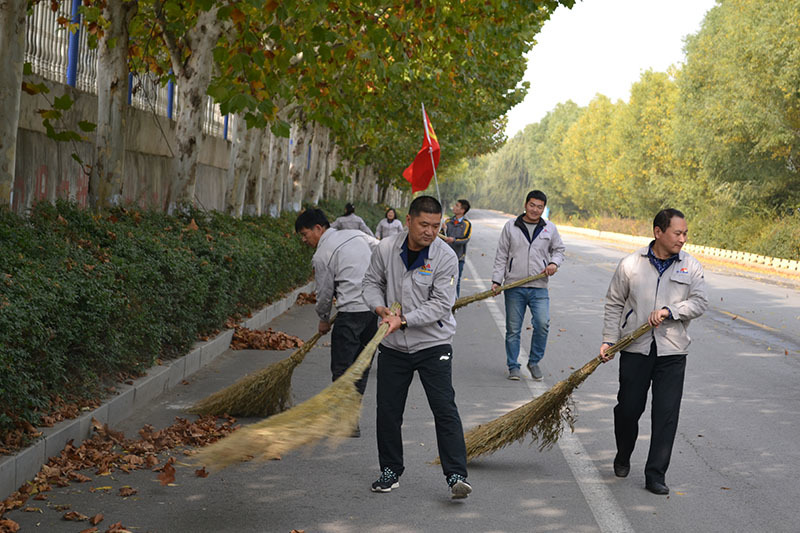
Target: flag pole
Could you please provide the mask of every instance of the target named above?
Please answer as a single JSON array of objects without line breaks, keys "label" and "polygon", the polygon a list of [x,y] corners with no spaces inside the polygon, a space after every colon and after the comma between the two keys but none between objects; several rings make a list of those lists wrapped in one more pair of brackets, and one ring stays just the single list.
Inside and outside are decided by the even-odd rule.
[{"label": "flag pole", "polygon": [[424,129],[428,146],[429,154],[431,159],[431,163],[433,171],[435,184],[436,186],[437,198],[440,204],[442,204],[435,164],[433,154],[433,150],[428,129],[428,122],[423,101],[422,106],[422,112],[424,125]]}]

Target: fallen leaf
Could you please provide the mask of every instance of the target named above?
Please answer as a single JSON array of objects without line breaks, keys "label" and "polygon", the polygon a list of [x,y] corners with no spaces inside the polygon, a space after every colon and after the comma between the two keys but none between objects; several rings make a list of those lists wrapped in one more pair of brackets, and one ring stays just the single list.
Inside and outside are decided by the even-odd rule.
[{"label": "fallen leaf", "polygon": [[83,530],[79,533],[96,533],[100,530],[96,527],[92,527]]},{"label": "fallen leaf", "polygon": [[71,511],[64,514],[62,518],[69,521],[84,521],[89,519],[89,517],[80,513],[76,511]]},{"label": "fallen leaf", "polygon": [[119,488],[119,496],[123,497],[127,497],[132,496],[138,493],[138,490],[134,488],[127,486]]},{"label": "fallen leaf", "polygon": [[104,515],[99,513],[94,516],[88,521],[94,526],[101,522],[104,518]]},{"label": "fallen leaf", "polygon": [[195,470],[195,475],[198,477],[204,478],[208,477],[209,473],[205,470],[205,466],[203,468]]},{"label": "fallen leaf", "polygon": [[71,508],[71,504],[57,504],[52,507],[57,511],[65,511]]},{"label": "fallen leaf", "polygon": [[105,532],[108,533],[133,533],[126,529],[122,526],[121,522],[118,522],[109,527],[109,529]]},{"label": "fallen leaf", "polygon": [[108,491],[112,490],[113,486],[103,486],[99,487],[94,487],[88,490],[92,493],[102,491]]},{"label": "fallen leaf", "polygon": [[42,512],[41,508],[35,507],[25,507],[23,510],[23,512],[37,512],[42,513]]},{"label": "fallen leaf", "polygon": [[193,217],[190,222],[186,227],[185,229],[187,230],[194,231],[198,230],[199,228],[197,224],[194,219]]},{"label": "fallen leaf", "polygon": [[172,465],[175,459],[172,457],[170,457],[167,462],[162,469],[161,473],[157,477],[159,480],[161,485],[165,486],[175,482],[175,469]]},{"label": "fallen leaf", "polygon": [[559,331],[561,332],[565,332],[567,330],[565,329],[561,329],[560,327]]},{"label": "fallen leaf", "polygon": [[721,487],[721,490],[732,490],[728,487]]},{"label": "fallen leaf", "polygon": [[92,479],[85,475],[81,474],[77,472],[71,472],[67,475],[71,480],[79,482],[88,482],[92,480]]},{"label": "fallen leaf", "polygon": [[8,519],[0,519],[0,528],[2,528],[2,531],[6,531],[9,533],[16,533],[20,528],[19,524],[12,520]]}]

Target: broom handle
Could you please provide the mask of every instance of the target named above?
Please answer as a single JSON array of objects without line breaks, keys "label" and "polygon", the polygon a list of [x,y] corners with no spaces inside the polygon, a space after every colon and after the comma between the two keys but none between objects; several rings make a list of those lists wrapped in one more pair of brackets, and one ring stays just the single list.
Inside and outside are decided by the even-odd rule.
[{"label": "broom handle", "polygon": [[[296,364],[300,364],[306,355],[314,346],[323,335],[318,330],[311,338],[304,342],[303,346],[297,349],[289,358],[295,361]],[[338,314],[330,318],[328,322],[332,326],[338,315]]]},{"label": "broom handle", "polygon": [[452,308],[453,311],[465,306],[476,301],[482,300],[496,295],[503,291],[520,286],[539,279],[546,277],[546,273],[542,271],[542,273],[524,278],[520,280],[498,287],[495,292],[490,289],[473,295],[462,297],[456,300]]},{"label": "broom handle", "polygon": [[645,323],[628,335],[624,337],[612,346],[609,347],[606,351],[606,355],[613,355],[625,349],[637,339],[654,328],[649,323]]}]

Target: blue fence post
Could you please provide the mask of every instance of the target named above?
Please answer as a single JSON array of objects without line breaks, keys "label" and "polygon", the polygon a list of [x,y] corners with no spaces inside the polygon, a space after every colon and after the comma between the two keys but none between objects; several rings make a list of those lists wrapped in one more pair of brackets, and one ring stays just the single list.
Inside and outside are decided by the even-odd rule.
[{"label": "blue fence post", "polygon": [[132,93],[133,77],[133,73],[129,72],[128,82],[128,86],[127,105],[129,105],[130,107],[132,100]]},{"label": "blue fence post", "polygon": [[224,123],[223,136],[226,141],[228,138],[228,120],[229,116],[227,113],[224,118]]},{"label": "blue fence post", "polygon": [[173,117],[173,111],[174,89],[174,81],[169,79],[167,86],[167,117],[171,120]]},{"label": "blue fence post", "polygon": [[308,147],[307,160],[307,166],[306,170],[308,170],[310,169],[310,165],[312,149],[311,145],[310,143]]},{"label": "blue fence post", "polygon": [[78,25],[77,30],[70,35],[68,47],[67,84],[72,87],[76,86],[78,56],[79,50],[80,24],[80,17],[79,8],[81,3],[80,0],[72,0],[72,17],[71,22]]}]

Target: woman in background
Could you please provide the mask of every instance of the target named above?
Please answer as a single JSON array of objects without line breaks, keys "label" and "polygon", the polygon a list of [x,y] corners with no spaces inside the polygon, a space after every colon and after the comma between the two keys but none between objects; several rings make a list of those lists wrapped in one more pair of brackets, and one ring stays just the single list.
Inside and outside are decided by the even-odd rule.
[{"label": "woman in background", "polygon": [[382,239],[389,236],[403,231],[403,225],[397,218],[396,211],[392,208],[390,208],[386,211],[385,218],[381,220],[376,228],[375,234],[378,239]]},{"label": "woman in background", "polygon": [[356,229],[361,231],[374,238],[375,236],[366,224],[362,218],[355,214],[355,206],[351,203],[347,203],[345,206],[345,213],[330,224],[330,227],[338,230],[343,229]]}]

